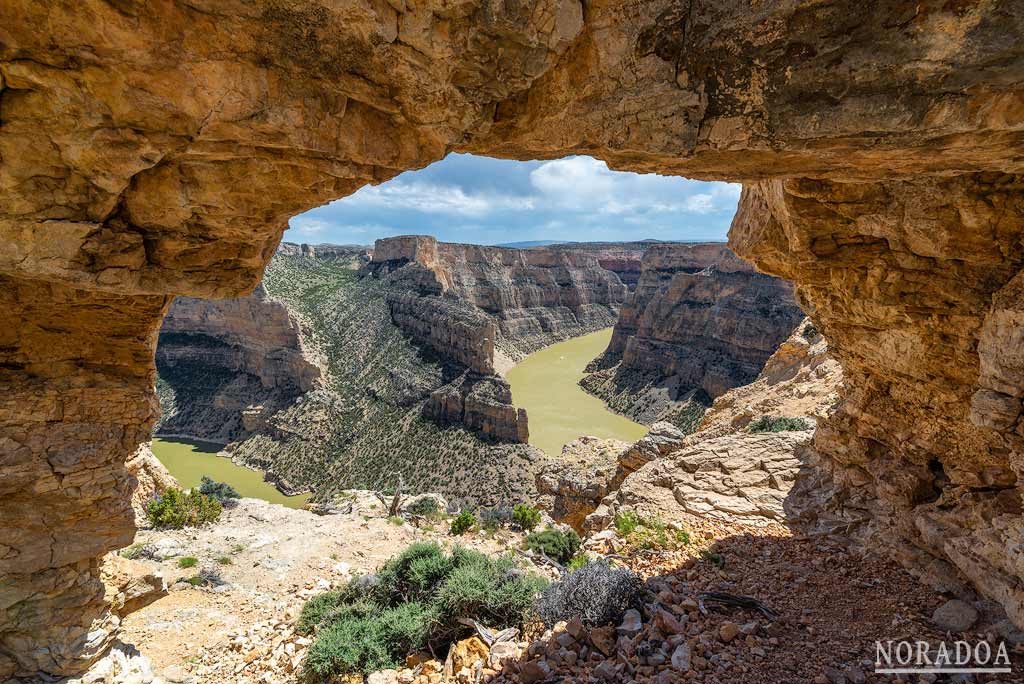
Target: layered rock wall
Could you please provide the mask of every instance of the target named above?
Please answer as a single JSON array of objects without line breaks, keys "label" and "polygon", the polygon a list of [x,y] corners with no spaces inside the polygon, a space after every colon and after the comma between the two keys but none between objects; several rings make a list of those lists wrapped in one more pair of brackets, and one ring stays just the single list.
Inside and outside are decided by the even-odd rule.
[{"label": "layered rock wall", "polygon": [[601,266],[597,253],[581,250],[537,248],[527,250],[440,242],[429,236],[404,236],[377,240],[368,271],[378,275],[387,273],[393,282],[408,287],[423,298],[445,295],[446,305],[454,304],[485,313],[495,321],[497,336],[495,346],[514,360],[556,341],[611,325],[628,295],[628,289],[614,272]]},{"label": "layered rock wall", "polygon": [[423,409],[423,415],[441,424],[458,423],[486,438],[498,441],[526,444],[529,438],[528,419],[525,409],[513,407],[511,391],[507,382],[501,378],[490,376],[479,377],[474,374],[467,374],[431,393]]},{"label": "layered rock wall", "polygon": [[792,288],[784,281],[760,273],[721,244],[664,244],[651,246],[644,255],[641,274],[631,298],[622,310],[607,351],[598,364],[599,368],[581,383],[587,390],[605,399],[614,408],[648,424],[665,419],[691,432],[701,411],[701,406],[731,388],[752,382],[780,343],[787,338],[803,315],[793,299]]},{"label": "layered rock wall", "polygon": [[163,322],[156,354],[156,363],[160,378],[159,390],[163,411],[157,430],[162,434],[180,434],[223,443],[242,438],[260,423],[256,416],[279,410],[318,384],[322,372],[302,339],[298,319],[282,303],[269,299],[260,285],[251,296],[218,300],[179,297],[174,301]]},{"label": "layered rock wall", "polygon": [[810,528],[844,530],[881,545],[910,568],[943,589],[964,591],[969,582],[1002,605],[1018,624],[1024,622],[1024,569],[1017,545],[1024,534],[1021,479],[1024,474],[1024,431],[1020,427],[1021,376],[1020,371],[1020,275],[1024,262],[1024,186],[1019,176],[995,173],[945,179],[859,183],[799,180],[765,182],[746,188],[730,234],[730,244],[764,270],[795,281],[800,302],[828,340],[831,352],[843,367],[847,390],[838,411],[819,426],[815,439],[818,459],[804,474],[786,505]]}]

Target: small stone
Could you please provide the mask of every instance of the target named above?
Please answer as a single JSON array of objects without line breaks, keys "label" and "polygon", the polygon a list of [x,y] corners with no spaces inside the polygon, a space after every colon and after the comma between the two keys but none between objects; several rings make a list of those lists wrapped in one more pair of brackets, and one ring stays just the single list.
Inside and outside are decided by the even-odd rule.
[{"label": "small stone", "polygon": [[940,630],[957,633],[963,632],[971,628],[978,619],[978,612],[974,607],[963,601],[955,599],[946,602],[935,610],[932,617],[933,622]]},{"label": "small stone", "polygon": [[622,623],[618,626],[618,631],[627,635],[632,636],[640,632],[642,628],[642,617],[639,611],[635,609],[629,609],[624,613]]},{"label": "small stone", "polygon": [[551,675],[552,669],[546,661],[540,660],[536,661],[531,661],[524,663],[520,669],[518,680],[524,684],[531,684],[542,681]]},{"label": "small stone", "polygon": [[607,625],[591,630],[590,635],[591,643],[606,656],[610,656],[614,653],[615,647],[615,640],[612,627]]},{"label": "small stone", "polygon": [[579,618],[574,618],[567,622],[565,628],[567,633],[568,633],[579,642],[585,641],[587,629]]},{"label": "small stone", "polygon": [[722,640],[727,643],[731,642],[740,632],[740,627],[736,623],[730,622],[724,622],[719,629],[719,635]]},{"label": "small stone", "polygon": [[681,621],[669,612],[663,609],[659,609],[655,617],[655,623],[660,631],[666,635],[680,634],[685,632],[685,621]]},{"label": "small stone", "polygon": [[611,660],[604,661],[594,668],[593,673],[596,677],[609,681],[615,681],[619,680],[617,668]]},{"label": "small stone", "polygon": [[690,670],[691,664],[691,651],[688,644],[683,643],[677,646],[671,657],[672,668],[680,672],[686,672]]}]

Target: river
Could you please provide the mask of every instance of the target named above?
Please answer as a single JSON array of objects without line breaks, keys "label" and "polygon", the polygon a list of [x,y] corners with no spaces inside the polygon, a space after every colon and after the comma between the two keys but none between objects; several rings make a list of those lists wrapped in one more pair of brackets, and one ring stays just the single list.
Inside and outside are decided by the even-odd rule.
[{"label": "river", "polygon": [[528,356],[508,372],[506,378],[510,384],[515,406],[527,409],[529,424],[529,442],[552,456],[559,455],[565,444],[583,435],[611,438],[632,442],[646,434],[648,427],[610,411],[600,399],[587,393],[578,385],[587,364],[603,352],[611,339],[612,327],[554,344]]},{"label": "river", "polygon": [[188,489],[199,486],[203,474],[216,481],[228,483],[237,490],[242,497],[256,498],[293,508],[300,508],[311,498],[308,494],[289,496],[284,495],[271,484],[263,481],[263,473],[234,464],[229,458],[216,456],[222,445],[178,438],[153,438],[152,443],[152,452],[178,481],[182,488]]}]

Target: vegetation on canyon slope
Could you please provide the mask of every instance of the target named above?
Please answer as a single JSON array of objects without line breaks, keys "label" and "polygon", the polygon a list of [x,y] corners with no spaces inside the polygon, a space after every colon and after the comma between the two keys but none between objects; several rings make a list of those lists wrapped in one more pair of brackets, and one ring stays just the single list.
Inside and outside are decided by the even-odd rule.
[{"label": "vegetation on canyon slope", "polygon": [[[421,417],[421,408],[429,392],[445,383],[454,372],[413,344],[392,323],[385,299],[389,284],[376,278],[360,278],[350,261],[306,258],[278,254],[268,268],[263,282],[270,296],[283,302],[301,319],[305,341],[325,369],[323,386],[300,397],[294,404],[269,416],[266,424],[233,448],[233,459],[270,473],[289,489],[313,489],[317,498],[325,499],[342,490],[353,488],[388,488],[402,477],[409,492],[437,491],[452,499],[480,505],[496,505],[533,498],[535,473],[544,455],[527,445],[493,444],[458,426],[442,427]],[[180,411],[189,398],[173,396],[162,382],[161,398],[165,411]],[[204,384],[227,382],[224,378],[205,376]],[[199,369],[177,371],[199,373]]]}]

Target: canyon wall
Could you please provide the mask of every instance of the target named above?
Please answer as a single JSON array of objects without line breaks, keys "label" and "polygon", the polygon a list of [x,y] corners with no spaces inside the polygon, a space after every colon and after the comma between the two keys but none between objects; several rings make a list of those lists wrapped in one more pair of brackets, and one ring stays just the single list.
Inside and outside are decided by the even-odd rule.
[{"label": "canyon wall", "polygon": [[367,270],[375,275],[388,274],[391,282],[415,291],[426,306],[430,297],[444,297],[446,303],[485,313],[495,321],[496,329],[495,348],[515,362],[529,353],[555,342],[612,325],[622,304],[627,300],[628,289],[614,272],[600,266],[599,253],[565,247],[520,249],[438,242],[430,236],[404,236],[378,240]]},{"label": "canyon wall", "polygon": [[159,375],[158,386],[163,412],[157,427],[157,434],[184,435],[224,443],[242,438],[256,428],[260,416],[280,410],[316,386],[322,372],[301,337],[299,322],[283,303],[268,298],[261,285],[248,297],[217,300],[178,297],[171,306],[162,325],[156,355],[156,364]]},{"label": "canyon wall", "polygon": [[[1024,155],[1024,9],[1016,0],[758,3],[736,0],[631,3],[620,0],[512,2],[335,3],[256,0],[42,3],[18,0],[0,4],[0,200],[0,433],[6,457],[0,469],[0,680],[77,673],[112,641],[118,624],[102,597],[98,558],[132,541],[133,525],[126,460],[149,435],[157,416],[153,359],[159,325],[172,296],[223,298],[247,295],[257,283],[291,216],[459,151],[527,160],[591,153],[619,169],[747,183],[746,204],[761,197],[734,231],[734,248],[764,270],[796,281],[800,300],[833,347],[849,381],[844,411],[818,431],[824,483],[837,485],[838,507],[879,522],[879,534],[910,566],[944,568],[1004,604],[1020,625],[1020,560],[1005,539],[1020,539],[1019,434],[1010,425],[1021,385],[1007,341],[1021,330],[1012,280],[1020,269]],[[886,212],[878,197],[906,213]]]},{"label": "canyon wall", "polygon": [[631,298],[622,310],[607,351],[581,384],[616,410],[648,424],[666,419],[687,431],[694,429],[705,405],[731,388],[753,382],[771,354],[786,339],[803,316],[793,297],[791,286],[783,280],[759,273],[747,262],[737,257],[723,244],[705,243],[701,244],[661,244],[651,246],[644,254],[641,274]]}]

